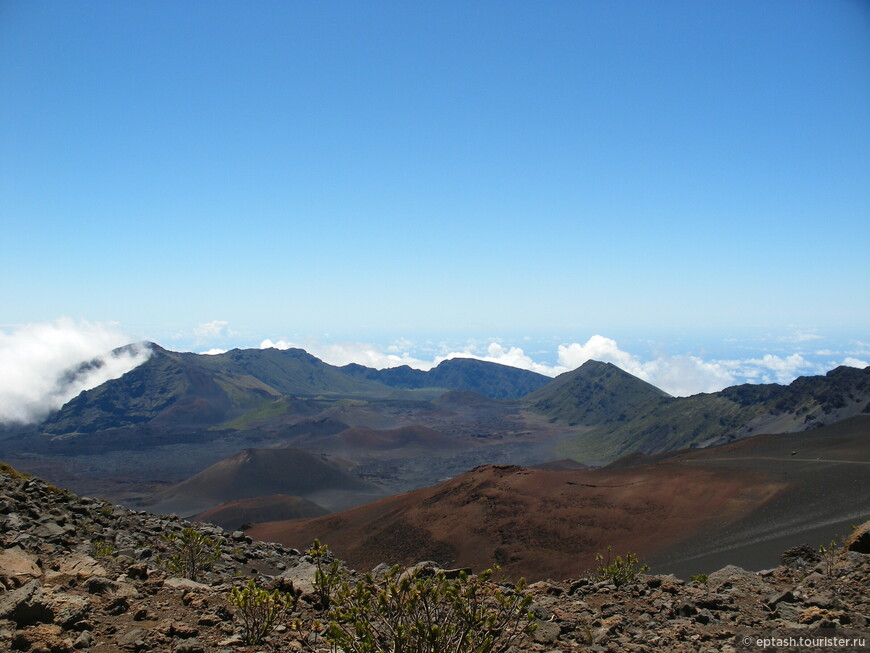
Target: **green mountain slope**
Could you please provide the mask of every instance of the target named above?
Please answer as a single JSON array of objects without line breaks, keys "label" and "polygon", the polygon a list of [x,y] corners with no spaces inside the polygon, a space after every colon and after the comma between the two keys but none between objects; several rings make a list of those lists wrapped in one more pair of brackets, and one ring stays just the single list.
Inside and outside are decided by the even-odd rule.
[{"label": "green mountain slope", "polygon": [[595,427],[563,443],[560,452],[579,460],[602,463],[633,452],[652,454],[692,447],[720,444],[756,434],[798,432],[834,423],[859,414],[870,412],[870,368],[839,367],[822,376],[802,377],[786,386],[777,384],[732,386],[717,393],[703,394],[680,398],[665,398],[642,405],[625,419],[579,421],[581,406],[572,414],[570,404],[548,414],[540,402],[531,404],[532,409],[565,421],[565,415],[571,415],[580,424]]},{"label": "green mountain slope", "polygon": [[39,430],[52,435],[91,432],[149,423],[171,426],[200,426],[218,424],[285,395],[365,396],[370,397],[386,396],[394,390],[375,381],[353,378],[301,350],[236,350],[213,356],[172,352],[152,343],[152,354],[149,360],[121,377],[107,382],[74,398],[43,423]]},{"label": "green mountain slope", "polygon": [[590,360],[575,370],[560,375],[547,385],[523,398],[532,410],[546,415],[553,419],[573,425],[591,426],[607,422],[630,420],[651,406],[668,400],[669,394],[611,364]]},{"label": "green mountain slope", "polygon": [[491,399],[517,399],[545,385],[551,381],[550,377],[530,371],[496,363],[469,358],[454,358],[443,361],[433,369],[428,371],[414,369],[407,366],[379,370],[356,364],[349,364],[339,369],[355,377],[376,381],[395,388],[407,389],[438,388],[461,391],[471,391],[479,393]]},{"label": "green mountain slope", "polygon": [[226,374],[251,377],[267,385],[279,394],[306,395],[355,395],[381,397],[389,395],[392,389],[375,380],[355,378],[338,367],[326,363],[301,349],[291,349],[281,350],[271,348],[267,349],[235,349],[219,355],[207,356],[192,354],[179,354],[188,359],[195,359],[197,364],[203,368]]}]

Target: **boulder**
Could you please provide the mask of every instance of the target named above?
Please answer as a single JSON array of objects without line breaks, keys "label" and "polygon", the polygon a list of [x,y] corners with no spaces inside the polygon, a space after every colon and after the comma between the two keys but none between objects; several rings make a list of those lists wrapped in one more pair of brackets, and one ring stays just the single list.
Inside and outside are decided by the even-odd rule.
[{"label": "boulder", "polygon": [[51,603],[55,623],[67,629],[73,627],[73,625],[87,618],[92,606],[91,600],[87,597],[79,595],[63,593],[49,593],[48,598]]},{"label": "boulder", "polygon": [[162,584],[165,586],[180,589],[191,590],[205,592],[210,592],[211,590],[210,586],[186,578],[176,577],[171,577],[164,580]]},{"label": "boulder", "polygon": [[854,529],[850,536],[845,540],[844,545],[845,550],[865,554],[870,554],[870,520]]},{"label": "boulder", "polygon": [[78,553],[72,553],[61,558],[59,564],[58,573],[76,577],[80,579],[90,578],[95,576],[104,577],[108,575],[106,569],[97,560],[90,556]]},{"label": "boulder", "polygon": [[317,570],[316,565],[310,562],[301,561],[298,565],[290,568],[281,573],[279,577],[285,581],[291,581],[293,586],[297,591],[301,591],[301,596],[307,598],[315,597],[316,593],[314,583]]},{"label": "boulder", "polygon": [[755,573],[733,565],[729,565],[721,569],[710,574],[707,580],[707,588],[715,592],[723,591],[734,588],[748,590],[760,590],[766,583]]},{"label": "boulder", "polygon": [[34,557],[26,553],[18,546],[0,551],[0,582],[9,587],[19,587],[31,580],[42,576],[43,572],[37,565]]},{"label": "boulder", "polygon": [[798,569],[798,570],[815,567],[821,560],[819,552],[804,544],[787,549],[781,555],[781,564],[792,569]]},{"label": "boulder", "polygon": [[53,610],[43,591],[41,582],[37,579],[33,579],[22,587],[4,594],[0,595],[0,619],[8,619],[15,622],[19,627],[34,624],[41,622],[49,623],[53,621]]}]

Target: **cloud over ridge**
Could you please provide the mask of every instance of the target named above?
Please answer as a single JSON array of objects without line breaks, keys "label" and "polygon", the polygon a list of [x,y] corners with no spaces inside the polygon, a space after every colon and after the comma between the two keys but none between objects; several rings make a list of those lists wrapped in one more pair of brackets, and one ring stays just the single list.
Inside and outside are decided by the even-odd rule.
[{"label": "cloud over ridge", "polygon": [[[852,341],[853,349],[843,351],[823,350],[789,353],[761,353],[758,349],[745,358],[711,359],[692,354],[654,354],[645,358],[621,348],[615,339],[596,334],[584,341],[559,344],[550,363],[540,361],[547,351],[526,352],[522,347],[492,339],[457,345],[427,343],[420,347],[405,337],[384,345],[356,341],[306,342],[300,344],[284,339],[263,339],[258,347],[283,349],[299,347],[330,364],[341,366],[352,362],[379,369],[405,365],[427,371],[447,359],[472,358],[533,371],[552,377],[573,370],[589,360],[609,362],[677,397],[716,391],[740,383],[789,383],[798,376],[823,374],[837,365],[867,368],[870,344]],[[146,361],[151,353],[145,345],[129,345],[131,339],[116,323],[100,323],[62,318],[51,322],[19,325],[0,329],[0,425],[13,425],[37,422],[81,392],[118,377]],[[233,334],[225,321],[200,324],[197,336]],[[215,355],[226,350],[217,347],[200,352]],[[802,337],[800,343],[818,339]]]},{"label": "cloud over ridge", "polygon": [[116,324],[98,323],[61,318],[52,322],[20,325],[10,330],[0,330],[0,424],[24,424],[38,421],[83,391],[120,376],[144,362],[150,355],[150,351],[145,345],[135,345],[113,352],[113,350],[130,343],[130,339]]},{"label": "cloud over ridge", "polygon": [[282,339],[261,341],[260,348],[274,347],[280,349],[299,347],[333,365],[356,363],[379,369],[407,365],[416,369],[429,370],[445,360],[456,358],[472,358],[517,367],[553,377],[575,369],[590,360],[608,362],[674,396],[688,396],[693,394],[717,392],[729,386],[741,383],[789,383],[802,374],[823,374],[838,364],[866,368],[867,362],[853,356],[846,356],[841,361],[831,360],[825,363],[812,362],[799,353],[783,356],[772,354],[741,359],[706,359],[690,354],[662,355],[646,360],[621,348],[614,339],[596,334],[583,343],[576,342],[558,345],[555,365],[536,361],[520,347],[506,345],[494,341],[484,346],[478,345],[450,349],[427,360],[411,354],[413,343],[404,340],[399,347],[357,342],[343,342],[295,344]]}]

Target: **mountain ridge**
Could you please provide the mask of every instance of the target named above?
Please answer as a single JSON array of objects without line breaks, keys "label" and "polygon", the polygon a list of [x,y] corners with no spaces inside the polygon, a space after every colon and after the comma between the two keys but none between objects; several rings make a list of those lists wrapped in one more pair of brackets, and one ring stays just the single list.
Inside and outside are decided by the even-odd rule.
[{"label": "mountain ridge", "polygon": [[340,368],[355,376],[377,381],[396,388],[415,389],[429,387],[444,388],[454,391],[472,391],[477,392],[491,399],[516,399],[528,394],[550,382],[550,377],[524,369],[468,357],[457,357],[442,361],[429,371],[415,369],[406,365],[379,370],[352,363]]},{"label": "mountain ridge", "polygon": [[[719,444],[762,433],[799,432],[831,424],[853,416],[870,412],[870,367],[862,369],[840,366],[821,376],[799,377],[789,384],[745,384],[729,387],[714,393],[702,393],[686,397],[671,397],[653,398],[635,405],[636,411],[625,419],[596,422],[590,430],[566,441],[559,449],[560,453],[586,461],[608,462],[629,453],[656,454],[692,446],[701,447]],[[556,410],[542,409],[540,401],[532,409],[557,420],[565,420],[564,415]]]},{"label": "mountain ridge", "polygon": [[41,431],[50,435],[76,434],[156,422],[168,426],[213,426],[242,416],[246,411],[283,396],[389,398],[399,389],[440,388],[444,391],[475,391],[491,398],[513,398],[550,379],[526,370],[473,359],[453,359],[443,362],[431,372],[401,368],[378,370],[357,365],[338,367],[328,364],[301,349],[234,349],[220,354],[210,355],[170,351],[154,343],[148,343],[152,354],[147,361],[118,378],[81,393],[52,414],[38,426]]}]

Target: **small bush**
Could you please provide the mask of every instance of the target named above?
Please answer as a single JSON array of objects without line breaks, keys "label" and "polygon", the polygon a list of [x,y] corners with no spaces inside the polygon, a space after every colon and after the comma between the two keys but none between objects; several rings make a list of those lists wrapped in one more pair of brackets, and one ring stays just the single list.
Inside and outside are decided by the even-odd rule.
[{"label": "small bush", "polygon": [[643,573],[649,569],[648,565],[639,563],[637,555],[633,553],[627,553],[624,559],[620,556],[617,556],[611,560],[612,547],[608,545],[606,558],[601,552],[596,554],[596,561],[604,561],[603,565],[597,568],[599,579],[604,580],[608,580],[618,587],[632,582],[639,574]]},{"label": "small bush", "polygon": [[172,532],[162,535],[165,541],[176,547],[176,552],[161,563],[172,573],[182,575],[197,582],[201,573],[208,570],[221,555],[220,540],[210,538],[191,527],[186,527],[180,533]]},{"label": "small bush", "polygon": [[314,559],[316,567],[314,586],[317,593],[321,609],[325,611],[330,607],[333,594],[342,583],[344,571],[340,561],[336,560],[329,551],[327,545],[321,543],[316,538],[312,545],[305,553]]},{"label": "small bush", "polygon": [[115,548],[114,544],[104,541],[106,540],[98,539],[92,542],[94,549],[94,554],[98,557],[106,557],[111,556],[115,552]]},{"label": "small bush", "polygon": [[818,549],[821,557],[823,569],[828,577],[834,577],[842,547],[842,539],[839,535],[835,535],[828,545],[820,545]]},{"label": "small bush", "polygon": [[333,646],[347,653],[379,653],[386,651],[425,653],[501,653],[516,645],[535,629],[527,610],[532,598],[524,592],[525,583],[521,581],[514,589],[504,590],[491,581],[492,569],[473,577],[462,572],[457,578],[447,578],[442,572],[423,578],[394,567],[382,581],[376,581],[371,574],[353,584],[344,581],[335,593],[329,615],[330,621],[326,637]]},{"label": "small bush", "polygon": [[254,580],[250,580],[246,586],[232,588],[229,597],[229,601],[237,610],[237,615],[242,622],[243,638],[246,644],[255,645],[262,643],[263,639],[270,633],[280,618],[286,613],[291,613],[295,610],[298,600],[299,594],[283,594],[276,590],[269,591],[258,586]]},{"label": "small bush", "polygon": [[706,584],[708,580],[708,574],[701,573],[703,574],[699,574],[690,576],[690,581],[696,582],[700,584]]}]

